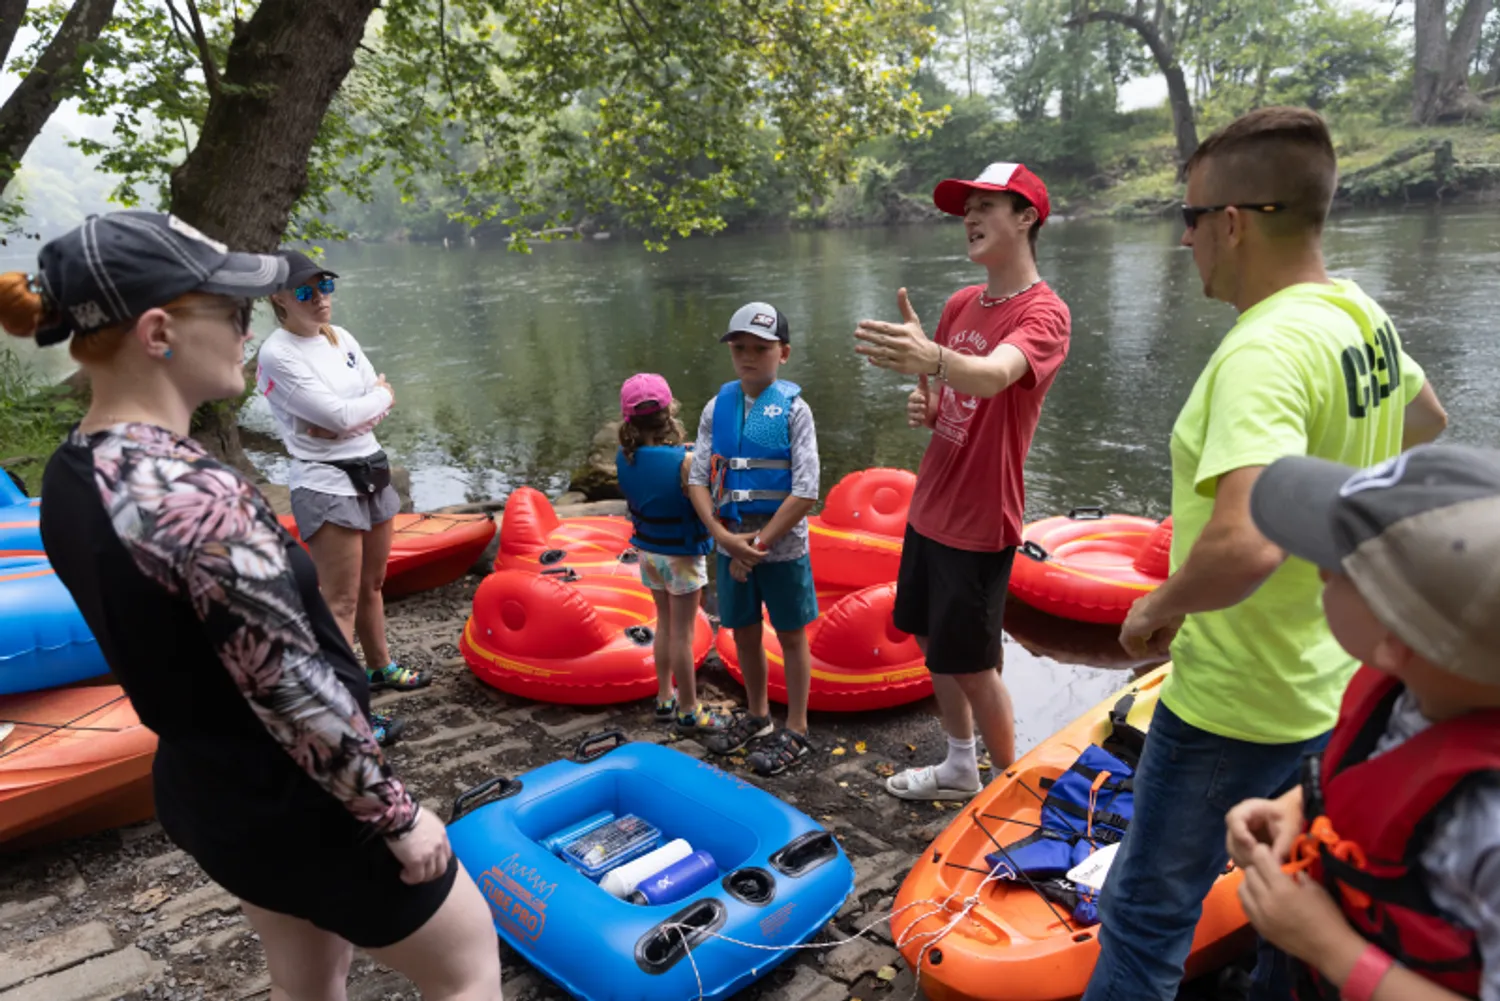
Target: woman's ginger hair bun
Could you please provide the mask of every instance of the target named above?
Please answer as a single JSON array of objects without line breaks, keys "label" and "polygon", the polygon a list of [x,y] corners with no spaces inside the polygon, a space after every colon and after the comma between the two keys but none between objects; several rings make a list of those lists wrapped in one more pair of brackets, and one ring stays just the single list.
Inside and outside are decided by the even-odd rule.
[{"label": "woman's ginger hair bun", "polygon": [[32,277],[22,272],[0,273],[0,324],[10,335],[27,338],[33,337],[48,312],[46,304],[38,291],[34,291]]}]

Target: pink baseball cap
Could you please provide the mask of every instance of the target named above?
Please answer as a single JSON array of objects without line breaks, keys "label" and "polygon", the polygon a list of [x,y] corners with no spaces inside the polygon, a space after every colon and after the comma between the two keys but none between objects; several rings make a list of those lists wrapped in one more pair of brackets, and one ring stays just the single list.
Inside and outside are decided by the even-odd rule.
[{"label": "pink baseball cap", "polygon": [[661,375],[653,373],[638,373],[625,381],[621,389],[621,407],[622,417],[628,419],[633,416],[646,415],[668,407],[672,401],[672,395],[667,382]]},{"label": "pink baseball cap", "polygon": [[963,217],[968,196],[975,191],[1012,192],[1023,197],[1037,209],[1040,222],[1045,222],[1050,213],[1050,202],[1046,187],[1039,177],[1023,165],[1017,163],[999,162],[989,164],[974,181],[947,179],[938,184],[933,193],[934,203],[942,212]]}]

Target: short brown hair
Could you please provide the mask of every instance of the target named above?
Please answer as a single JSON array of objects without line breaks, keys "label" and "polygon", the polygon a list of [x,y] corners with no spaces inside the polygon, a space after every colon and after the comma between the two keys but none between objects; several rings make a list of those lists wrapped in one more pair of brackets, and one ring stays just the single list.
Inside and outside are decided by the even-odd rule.
[{"label": "short brown hair", "polygon": [[1281,202],[1286,210],[1265,216],[1269,227],[1282,227],[1282,233],[1320,231],[1326,221],[1337,185],[1337,162],[1327,123],[1318,113],[1306,108],[1273,105],[1246,113],[1204,140],[1182,168],[1182,178],[1210,160],[1222,171],[1223,200],[1233,202]]},{"label": "short brown hair", "polygon": [[[1032,257],[1036,259],[1037,242],[1042,223],[1038,209],[1038,218],[1030,227],[1028,231],[1028,242]],[[1008,192],[1012,202],[1013,209],[1018,215],[1028,208],[1036,208],[1030,200],[1015,192]]]}]

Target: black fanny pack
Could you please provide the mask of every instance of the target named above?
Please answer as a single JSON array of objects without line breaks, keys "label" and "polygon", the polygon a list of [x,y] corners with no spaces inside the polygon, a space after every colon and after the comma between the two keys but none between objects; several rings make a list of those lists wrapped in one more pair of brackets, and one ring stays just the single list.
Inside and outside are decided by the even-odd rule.
[{"label": "black fanny pack", "polygon": [[391,471],[387,455],[382,449],[371,455],[355,459],[338,461],[324,460],[324,464],[340,469],[348,476],[356,491],[362,495],[372,495],[386,488],[391,482]]}]

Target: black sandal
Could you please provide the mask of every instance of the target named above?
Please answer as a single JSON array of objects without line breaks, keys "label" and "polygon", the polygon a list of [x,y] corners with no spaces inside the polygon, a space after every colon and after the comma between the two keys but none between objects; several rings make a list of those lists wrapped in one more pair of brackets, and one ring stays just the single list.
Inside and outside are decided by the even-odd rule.
[{"label": "black sandal", "polygon": [[808,739],[803,735],[788,729],[782,729],[748,756],[747,762],[757,774],[764,776],[774,776],[784,771],[790,766],[808,755],[811,749]]},{"label": "black sandal", "polygon": [[729,754],[743,747],[751,741],[772,734],[775,726],[769,716],[753,716],[740,708],[733,711],[732,721],[727,727],[709,737],[705,743],[705,747],[709,752],[720,755]]}]

